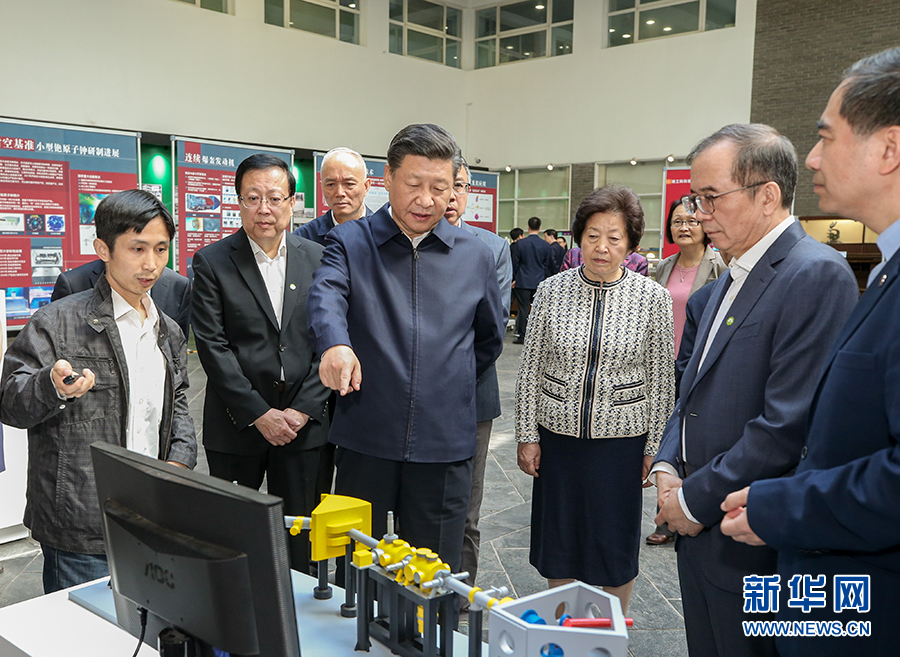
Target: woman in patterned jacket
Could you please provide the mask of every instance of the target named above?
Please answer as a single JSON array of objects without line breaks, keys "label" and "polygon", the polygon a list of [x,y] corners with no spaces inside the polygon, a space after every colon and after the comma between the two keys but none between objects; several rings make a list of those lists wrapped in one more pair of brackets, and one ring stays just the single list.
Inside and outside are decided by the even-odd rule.
[{"label": "woman in patterned jacket", "polygon": [[609,185],[594,191],[580,203],[573,225],[573,240],[581,246],[584,264],[543,281],[535,297],[516,390],[516,435],[519,467],[534,478],[530,561],[553,587],[577,579],[617,595],[626,611],[638,570],[641,509],[641,480],[645,480],[674,403],[673,338],[672,302],[669,293],[657,283],[622,266],[627,255],[638,248],[644,225],[643,212],[636,194],[627,187]]}]

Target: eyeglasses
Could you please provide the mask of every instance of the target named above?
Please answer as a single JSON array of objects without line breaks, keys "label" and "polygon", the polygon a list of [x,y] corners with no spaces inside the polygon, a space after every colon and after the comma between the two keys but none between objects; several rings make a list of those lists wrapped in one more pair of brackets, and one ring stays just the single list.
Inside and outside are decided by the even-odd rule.
[{"label": "eyeglasses", "polygon": [[695,214],[698,210],[705,214],[713,214],[715,210],[714,199],[718,198],[722,196],[749,189],[766,184],[770,181],[762,181],[744,187],[716,194],[708,195],[710,194],[701,195],[695,194],[682,197],[681,201],[688,214]]},{"label": "eyeglasses", "polygon": [[692,219],[682,220],[678,219],[671,222],[671,226],[674,228],[680,228],[684,226],[696,227],[700,225],[700,220],[694,218],[690,218]]},{"label": "eyeglasses", "polygon": [[258,195],[249,195],[247,196],[239,196],[240,203],[247,209],[250,210],[257,209],[264,200],[270,208],[278,208],[292,197],[275,195],[267,197],[262,197]]},{"label": "eyeglasses", "polygon": [[470,189],[470,184],[466,183],[453,183],[453,189],[454,193],[458,194],[467,193]]}]

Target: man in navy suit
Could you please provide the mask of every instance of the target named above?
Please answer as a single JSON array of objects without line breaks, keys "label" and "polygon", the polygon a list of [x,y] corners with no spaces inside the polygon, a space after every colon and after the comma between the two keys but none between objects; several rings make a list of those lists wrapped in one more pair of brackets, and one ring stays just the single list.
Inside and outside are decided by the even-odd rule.
[{"label": "man in navy suit", "polygon": [[679,535],[676,546],[689,653],[695,657],[776,655],[773,637],[744,637],[741,620],[766,620],[758,615],[743,613],[743,577],[754,574],[774,574],[776,554],[770,548],[743,546],[721,535],[721,503],[724,495],[759,478],[785,476],[798,464],[803,441],[803,428],[817,378],[830,345],[858,297],[856,281],[846,261],[831,248],[810,238],[790,213],[797,176],[797,157],[791,142],[767,125],[728,125],[699,143],[690,154],[692,195],[684,199],[685,207],[699,218],[714,244],[734,255],[729,274],[719,277],[699,324],[695,348],[681,381],[680,399],[665,431],[653,470],[660,507],[657,524],[664,522]]},{"label": "man in navy suit", "polygon": [[544,280],[551,268],[552,259],[550,246],[540,235],[541,220],[537,217],[531,217],[528,221],[529,232],[528,236],[516,242],[516,248],[512,255],[513,274],[515,283],[514,290],[518,305],[518,310],[516,320],[516,336],[513,343],[520,344],[524,343],[530,309],[538,285]]},{"label": "man in navy suit", "polygon": [[[183,331],[185,339],[189,338],[192,291],[188,278],[166,267],[149,294],[159,309],[177,323]],[[93,288],[95,283],[105,272],[105,263],[99,259],[60,274],[57,279],[50,300],[55,301],[71,294]]]},{"label": "man in navy suit", "polygon": [[[476,452],[473,462],[472,485],[462,550],[462,570],[470,573],[465,582],[474,587],[477,574],[480,543],[480,533],[478,526],[484,490],[484,477],[493,420],[501,414],[498,377],[495,364],[491,364],[487,371],[477,380],[475,392],[476,422]],[[505,331],[510,312],[510,289],[512,278],[510,251],[506,240],[487,230],[467,224],[462,218],[466,210],[471,178],[467,163],[459,152],[457,164],[458,168],[451,197],[444,216],[448,222],[475,236],[488,246],[493,254],[503,309],[502,322],[500,326],[501,336]],[[469,609],[468,601],[464,600],[460,608]]]},{"label": "man in navy suit", "polygon": [[295,229],[293,234],[316,242],[324,246],[326,234],[334,227],[348,221],[373,214],[363,202],[370,188],[370,181],[368,177],[366,163],[360,154],[348,148],[338,147],[330,151],[323,157],[320,174],[323,194],[330,209],[314,220]]},{"label": "man in navy suit", "polygon": [[[722,523],[722,532],[740,541],[777,549],[780,586],[794,594],[789,584],[796,576],[803,585],[807,576],[824,576],[822,606],[814,606],[808,614],[790,603],[780,605],[778,620],[842,621],[845,631],[853,621],[870,621],[871,636],[838,638],[779,637],[778,650],[784,657],[806,655],[893,654],[896,649],[897,596],[900,589],[900,340],[900,123],[900,47],[861,60],[846,71],[818,123],[820,139],[806,159],[823,214],[856,219],[878,234],[878,245],[886,261],[871,272],[867,289],[832,347],[817,386],[799,466],[794,477],[759,481],[727,497],[722,507],[729,515]],[[846,595],[855,582],[862,582],[855,597]],[[837,576],[850,576],[850,584],[841,584]]]}]

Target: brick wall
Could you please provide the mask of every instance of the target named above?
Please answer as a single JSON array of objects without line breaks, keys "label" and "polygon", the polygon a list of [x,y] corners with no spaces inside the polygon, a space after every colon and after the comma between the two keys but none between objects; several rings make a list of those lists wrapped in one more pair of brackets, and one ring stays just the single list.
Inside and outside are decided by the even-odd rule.
[{"label": "brick wall", "polygon": [[[817,140],[816,123],[844,69],[859,59],[889,47],[900,45],[900,4],[895,0],[867,0],[863,3],[844,0],[757,0],[757,14],[751,111],[751,121],[769,124],[790,138],[797,149],[801,167],[794,212],[801,217],[822,215],[811,185],[812,174],[801,164]],[[711,92],[715,94],[715,81],[710,79]]]},{"label": "brick wall", "polygon": [[573,164],[571,167],[570,196],[571,200],[571,212],[570,223],[579,205],[583,199],[595,189],[594,184],[594,173],[595,165],[592,163],[584,163],[580,164]]}]

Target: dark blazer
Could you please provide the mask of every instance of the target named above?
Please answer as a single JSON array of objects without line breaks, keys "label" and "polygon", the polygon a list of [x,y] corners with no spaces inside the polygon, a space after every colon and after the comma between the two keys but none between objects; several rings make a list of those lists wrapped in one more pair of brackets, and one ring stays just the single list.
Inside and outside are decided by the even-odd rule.
[{"label": "dark blazer", "polygon": [[712,283],[707,283],[690,296],[686,306],[686,318],[678,354],[675,365],[676,399],[680,393],[680,384],[685,369],[693,353],[699,322],[713,292],[714,287]]},{"label": "dark blazer", "polygon": [[[808,431],[795,477],[754,482],[748,500],[748,518],[754,531],[770,545],[778,549],[778,568],[783,588],[793,574],[826,575],[827,607],[808,614],[782,605],[778,620],[871,620],[871,639],[823,640],[808,638],[778,641],[780,655],[845,655],[849,648],[860,654],[889,654],[896,650],[894,627],[900,583],[900,536],[897,529],[900,518],[900,344],[896,338],[900,329],[900,252],[894,255],[862,297],[834,344],[815,392]],[[871,576],[871,602],[869,613],[833,612],[833,577],[838,574]]]},{"label": "dark blazer", "polygon": [[[166,267],[158,280],[151,289],[150,294],[159,310],[175,321],[181,328],[185,338],[189,338],[192,297],[191,286],[187,278]],[[96,282],[105,272],[105,263],[99,259],[59,274],[51,296],[51,302],[71,294],[93,288]]]},{"label": "dark blazer", "polygon": [[[293,231],[293,235],[305,238],[315,242],[323,246],[325,245],[325,237],[330,230],[335,227],[332,212],[330,209],[315,219],[305,224],[300,226]],[[370,216],[373,212],[365,205],[365,216]]]},{"label": "dark blazer", "polygon": [[[832,249],[809,238],[796,220],[772,245],[748,275],[698,372],[698,367],[713,320],[732,279],[729,275],[719,278],[700,321],[695,347],[681,382],[681,396],[664,433],[657,460],[674,465],[684,479],[683,492],[689,510],[706,527],[697,537],[680,537],[676,549],[682,541],[693,541],[690,552],[703,555],[704,574],[712,584],[726,591],[741,592],[745,575],[775,572],[775,552],[769,548],[744,546],[722,535],[719,526],[723,514],[719,507],[726,495],[758,479],[783,476],[793,470],[800,458],[807,414],[817,380],[829,348],[859,295],[856,280],[845,260]],[[683,424],[687,432],[686,463],[681,458]]]},{"label": "dark blazer", "polygon": [[555,242],[550,245],[550,265],[547,273],[547,277],[554,275],[560,272],[561,267],[567,251],[558,243]]},{"label": "dark blazer", "polygon": [[318,372],[319,360],[307,338],[306,300],[313,273],[320,263],[322,246],[289,234],[286,239],[287,259],[282,320],[280,330],[246,233],[242,230],[195,253],[193,258],[194,280],[193,324],[199,358],[208,378],[203,417],[203,442],[208,449],[233,454],[260,454],[270,445],[252,423],[271,408],[285,409],[289,407],[308,414],[311,419],[294,440],[283,448],[301,450],[323,445],[327,441],[328,423],[326,404],[329,392],[320,382]]},{"label": "dark blazer", "polygon": [[480,239],[441,220],[414,250],[410,239],[400,231],[386,205],[372,216],[340,225],[327,234],[328,243],[309,295],[309,329],[319,353],[339,344],[352,347],[363,369],[361,389],[338,399],[329,441],[347,449],[386,460],[426,463],[451,463],[472,457],[476,446],[475,384],[503,350],[502,305],[493,254]]},{"label": "dark blazer", "polygon": [[550,244],[537,235],[530,235],[517,241],[517,246],[512,255],[513,275],[516,282],[516,287],[520,289],[536,290],[538,286],[547,276],[551,268],[551,255]]},{"label": "dark blazer", "polygon": [[[460,227],[464,230],[475,236],[490,248],[494,258],[497,280],[500,291],[500,297],[503,307],[502,323],[500,327],[501,334],[505,334],[507,321],[510,314],[511,298],[509,292],[511,288],[512,270],[509,246],[506,240],[487,230],[467,224],[461,220]],[[476,422],[485,422],[499,416],[501,412],[498,377],[495,364],[492,364],[488,369],[476,382],[475,402],[476,406]]]}]

